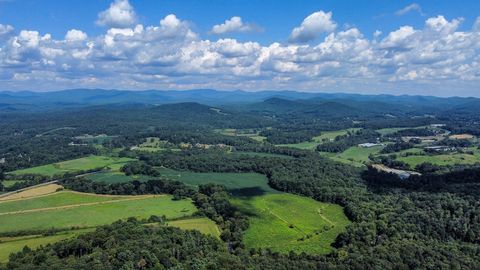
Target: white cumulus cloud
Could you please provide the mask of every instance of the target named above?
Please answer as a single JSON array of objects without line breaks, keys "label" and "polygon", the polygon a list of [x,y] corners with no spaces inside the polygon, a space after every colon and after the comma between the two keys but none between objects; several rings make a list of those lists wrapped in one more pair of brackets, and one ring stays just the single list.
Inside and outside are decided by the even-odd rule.
[{"label": "white cumulus cloud", "polygon": [[130,26],[136,23],[137,19],[136,13],[133,8],[130,4],[128,0],[115,0],[115,2],[111,3],[108,9],[98,14],[98,19],[96,23],[99,25],[109,27],[122,28]]},{"label": "white cumulus cloud", "polygon": [[310,15],[303,20],[302,24],[298,27],[294,28],[290,36],[290,41],[295,42],[307,42],[313,40],[318,37],[320,33],[326,32],[330,32],[334,31],[336,27],[336,23],[332,19],[332,12],[318,11]]},{"label": "white cumulus cloud", "polygon": [[215,24],[212,28],[210,32],[217,35],[222,34],[234,32],[249,32],[259,30],[257,29],[259,28],[252,24],[246,23],[243,22],[241,17],[235,16],[231,18],[224,21],[226,22],[216,25]]},{"label": "white cumulus cloud", "polygon": [[87,35],[87,34],[82,31],[76,29],[72,29],[68,31],[65,36],[65,40],[70,42],[81,41],[86,40],[88,36]]}]

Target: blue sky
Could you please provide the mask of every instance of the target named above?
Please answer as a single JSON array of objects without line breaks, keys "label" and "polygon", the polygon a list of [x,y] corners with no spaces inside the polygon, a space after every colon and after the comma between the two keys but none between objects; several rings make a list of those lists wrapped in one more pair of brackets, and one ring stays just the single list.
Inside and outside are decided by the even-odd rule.
[{"label": "blue sky", "polygon": [[382,0],[372,1],[284,1],[262,0],[256,1],[236,0],[224,1],[212,0],[152,1],[128,0],[69,1],[0,0],[0,90],[34,90],[43,91],[73,88],[167,89],[212,88],[228,90],[243,89],[252,91],[270,89],[341,92],[480,96],[480,19],[480,1],[405,1]]}]

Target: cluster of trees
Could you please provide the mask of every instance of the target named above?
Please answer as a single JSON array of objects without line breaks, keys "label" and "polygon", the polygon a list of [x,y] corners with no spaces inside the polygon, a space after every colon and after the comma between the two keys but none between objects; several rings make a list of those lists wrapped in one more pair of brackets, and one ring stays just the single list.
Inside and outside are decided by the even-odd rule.
[{"label": "cluster of trees", "polygon": [[427,136],[434,136],[438,134],[433,130],[429,128],[411,128],[409,129],[405,129],[397,131],[396,132],[392,134],[392,137],[414,136],[422,137]]},{"label": "cluster of trees", "polygon": [[344,151],[350,147],[363,143],[372,142],[376,142],[381,137],[379,133],[373,130],[367,129],[363,129],[355,132],[340,136],[337,136],[334,141],[321,144],[317,146],[317,150],[323,152],[328,152],[339,153]]},{"label": "cluster of trees", "polygon": [[125,173],[125,175],[129,176],[132,175],[146,175],[155,177],[159,177],[160,176],[160,172],[155,168],[143,162],[130,162],[122,166],[120,170]]},{"label": "cluster of trees", "polygon": [[393,144],[389,144],[384,147],[380,152],[380,153],[385,154],[397,152],[408,149],[414,147],[414,144],[409,142],[405,142],[401,141]]}]

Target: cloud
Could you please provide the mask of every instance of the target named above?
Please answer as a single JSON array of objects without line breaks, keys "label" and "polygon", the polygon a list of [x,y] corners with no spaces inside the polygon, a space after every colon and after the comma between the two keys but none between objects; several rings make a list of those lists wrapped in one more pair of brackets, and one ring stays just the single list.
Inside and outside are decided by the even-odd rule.
[{"label": "cloud", "polygon": [[401,9],[396,11],[395,14],[395,15],[400,16],[406,15],[406,14],[411,12],[414,11],[418,12],[419,14],[423,16],[425,15],[422,10],[420,5],[416,3],[413,3]]},{"label": "cloud", "polygon": [[137,19],[136,13],[133,8],[130,4],[128,0],[115,0],[115,2],[111,3],[108,9],[99,13],[96,23],[101,26],[113,27],[118,28],[123,28],[128,27],[136,23]]},{"label": "cloud", "polygon": [[79,30],[73,29],[72,29],[68,31],[65,36],[65,40],[69,42],[83,41],[87,39],[87,34]]},{"label": "cloud", "polygon": [[259,27],[254,25],[255,24],[245,23],[243,22],[241,17],[235,16],[231,18],[226,20],[223,24],[214,25],[211,30],[210,33],[218,35],[235,32],[246,32],[257,31],[261,29]]},{"label": "cloud", "polygon": [[330,32],[334,31],[336,27],[336,23],[332,19],[332,12],[325,13],[324,11],[319,11],[312,14],[305,18],[300,26],[293,29],[289,38],[291,42],[295,42],[304,43],[316,39],[318,35],[324,32]]},{"label": "cloud", "polygon": [[[423,26],[404,25],[392,31],[381,33],[379,29],[373,37],[368,37],[355,27],[335,30],[334,26],[319,28],[325,37],[308,43],[281,43],[261,44],[255,41],[241,41],[231,38],[222,38],[215,40],[204,39],[194,31],[189,23],[173,14],[169,14],[153,25],[138,24],[127,27],[110,27],[98,35],[89,35],[77,29],[70,29],[63,38],[55,39],[49,34],[33,30],[13,31],[13,27],[2,26],[0,30],[7,29],[5,38],[0,39],[0,89],[42,89],[46,90],[68,88],[173,89],[206,88],[259,90],[264,89],[330,90],[335,91],[358,91],[359,87],[382,91],[386,89],[402,91],[435,88],[435,94],[449,94],[453,90],[466,89],[473,92],[480,84],[480,21],[475,22],[470,30],[460,30],[462,18],[448,19],[441,15],[426,19]],[[302,31],[313,31],[310,27],[310,19],[301,24]],[[328,17],[331,22],[331,13]]]}]

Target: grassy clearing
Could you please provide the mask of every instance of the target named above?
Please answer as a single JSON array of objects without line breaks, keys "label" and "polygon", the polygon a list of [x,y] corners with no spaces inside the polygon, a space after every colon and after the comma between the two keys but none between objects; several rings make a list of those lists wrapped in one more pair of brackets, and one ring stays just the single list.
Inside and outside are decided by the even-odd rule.
[{"label": "grassy clearing", "polygon": [[41,209],[45,208],[58,207],[70,205],[75,205],[87,203],[102,202],[110,201],[115,200],[119,200],[123,198],[128,198],[131,196],[105,196],[94,194],[74,192],[73,191],[63,190],[47,196],[34,197],[27,199],[18,200],[10,201],[4,201],[0,202],[0,214],[9,212],[22,211],[36,209]]},{"label": "grassy clearing", "polygon": [[9,188],[7,187],[11,187],[17,183],[22,182],[22,180],[5,180],[1,182],[4,185],[2,186]]},{"label": "grassy clearing", "polygon": [[197,230],[204,234],[210,235],[216,237],[216,238],[220,238],[220,231],[216,224],[211,220],[205,217],[201,217],[203,218],[198,218],[184,219],[167,222],[169,226],[176,227],[185,230]]},{"label": "grassy clearing", "polygon": [[245,196],[261,195],[267,193],[273,193],[277,192],[268,185],[266,177],[263,175],[255,173],[199,173],[184,171],[178,171],[166,168],[159,168],[161,175],[171,179],[177,180],[191,186],[197,186],[202,184],[213,183],[223,185],[234,195]]},{"label": "grassy clearing", "polygon": [[367,148],[360,147],[356,146],[353,146],[341,153],[336,153],[320,152],[320,154],[333,160],[347,164],[359,167],[363,167],[367,163],[370,161],[369,156],[372,155],[377,155],[385,146],[378,146]]},{"label": "grassy clearing", "polygon": [[38,235],[18,237],[6,237],[0,238],[0,263],[6,263],[8,260],[10,254],[12,253],[22,251],[23,247],[27,246],[33,249],[63,240],[75,237],[81,234],[89,232],[95,230],[91,228],[89,229],[84,229],[64,232],[60,233],[50,236],[46,236]]},{"label": "grassy clearing", "polygon": [[115,166],[121,167],[126,163],[133,160],[128,158],[121,158],[102,156],[90,156],[82,158],[56,163],[31,168],[14,171],[9,173],[10,174],[18,175],[31,174],[37,174],[41,175],[52,176],[61,174],[69,172],[78,172],[78,171]]},{"label": "grassy clearing", "polygon": [[234,129],[229,128],[225,129],[215,129],[214,131],[223,135],[228,136],[240,136],[247,137],[259,142],[262,142],[266,140],[266,137],[262,136],[259,135],[259,130],[253,129]]},{"label": "grassy clearing", "polygon": [[60,185],[56,184],[47,184],[49,185],[44,185],[22,191],[15,193],[10,194],[10,195],[4,197],[0,197],[0,202],[5,201],[24,199],[36,197],[41,196],[48,194],[54,193],[59,189],[64,188]]},{"label": "grassy clearing", "polygon": [[123,173],[124,172],[114,171],[111,171],[107,172],[103,172],[90,174],[85,177],[88,179],[97,182],[102,182],[110,184],[118,183],[122,183],[129,182],[135,180],[142,181],[146,181],[153,178],[153,177],[141,175],[134,175],[128,176]]},{"label": "grassy clearing", "polygon": [[306,150],[315,150],[318,145],[335,139],[336,137],[341,136],[348,134],[348,132],[355,132],[361,129],[357,128],[349,128],[351,129],[347,129],[335,131],[330,131],[322,132],[322,134],[318,136],[312,138],[310,141],[302,142],[294,144],[280,144],[276,146],[278,146],[289,147]]},{"label": "grassy clearing", "polygon": [[410,129],[417,129],[426,128],[430,126],[419,126],[417,127],[408,127],[390,128],[385,128],[376,130],[376,132],[380,133],[383,136],[389,135],[395,133],[399,131]]},{"label": "grassy clearing", "polygon": [[397,158],[397,159],[406,163],[412,168],[414,168],[418,165],[422,163],[430,163],[441,166],[461,164],[467,165],[471,165],[476,163],[480,163],[480,159],[479,155],[474,155],[459,153],[451,153],[453,154],[431,155],[417,155],[402,157]]},{"label": "grassy clearing", "polygon": [[[12,212],[0,214],[0,232],[7,232],[27,230],[42,230],[52,228],[91,227],[108,224],[120,219],[124,219],[130,217],[135,217],[140,219],[149,217],[152,215],[164,215],[169,219],[179,218],[192,215],[197,209],[190,200],[185,200],[173,201],[171,195],[152,195],[150,196],[128,196],[113,200],[92,202],[92,198],[89,196],[83,198],[81,203],[65,206],[50,206],[38,209],[34,211],[25,209],[25,212]],[[53,205],[59,205],[58,198],[53,198]],[[41,198],[37,198],[30,202],[29,205],[35,204],[35,201]],[[71,198],[70,201],[77,200],[77,198]],[[42,200],[46,200],[43,196]],[[7,207],[15,207],[11,205]]]},{"label": "grassy clearing", "polygon": [[262,196],[258,196],[247,199],[234,199],[234,202],[241,210],[250,215],[250,225],[244,236],[244,242],[247,248],[269,248],[275,251],[282,252],[287,252],[292,251],[299,252],[305,252],[310,254],[319,253],[324,254],[328,253],[333,249],[331,246],[338,234],[343,231],[349,222],[343,211],[342,207],[334,204],[328,204],[319,202],[312,199],[291,194],[283,193],[279,194],[270,194]]},{"label": "grassy clearing", "polygon": [[148,137],[145,142],[131,149],[133,149],[133,150],[149,152],[156,152],[169,150],[176,151],[181,151],[172,144],[167,141],[163,140],[158,139],[160,138],[154,137]]},{"label": "grassy clearing", "polygon": [[97,136],[85,134],[87,135],[77,136],[74,138],[80,140],[84,143],[93,144],[102,144],[106,142],[108,142],[117,137],[118,136],[110,136],[105,134],[95,135]]}]

